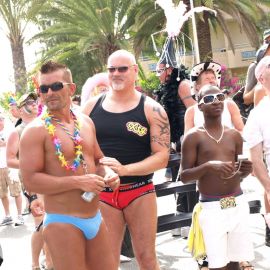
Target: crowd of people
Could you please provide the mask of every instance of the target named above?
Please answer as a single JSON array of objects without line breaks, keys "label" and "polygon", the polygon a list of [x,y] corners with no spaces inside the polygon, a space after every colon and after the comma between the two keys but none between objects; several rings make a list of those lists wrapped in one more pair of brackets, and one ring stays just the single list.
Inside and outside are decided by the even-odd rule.
[{"label": "crowd of people", "polygon": [[[265,213],[270,212],[270,181],[268,173],[270,138],[267,113],[270,94],[270,79],[269,32],[264,35],[266,42],[258,52],[259,57],[253,70],[257,85],[255,90],[247,89],[243,94],[245,100],[248,93],[263,88],[263,94],[260,100],[253,95],[251,102],[256,104],[244,127],[239,108],[233,101],[227,98],[220,88],[221,65],[214,62],[205,62],[194,65],[189,75],[184,65],[177,69],[167,62],[159,63],[160,88],[156,92],[156,100],[136,90],[136,83],[139,69],[134,55],[126,50],[119,50],[109,55],[106,72],[87,82],[82,91],[82,107],[80,96],[76,95],[76,85],[73,81],[71,72],[67,66],[50,60],[42,65],[37,76],[39,85],[37,93],[26,93],[15,103],[10,104],[14,117],[9,125],[6,112],[0,112],[0,195],[5,215],[0,225],[4,226],[14,223],[10,213],[8,190],[15,199],[17,210],[16,226],[24,225],[22,193],[27,199],[25,205],[32,212],[36,229],[32,235],[32,269],[40,270],[39,259],[42,249],[46,258],[46,269],[66,270],[107,269],[115,270],[119,268],[122,242],[128,226],[136,259],[140,270],[160,270],[155,244],[157,228],[157,204],[154,184],[152,179],[155,171],[166,167],[172,150],[181,153],[181,164],[179,170],[179,180],[183,182],[197,181],[198,191],[193,193],[193,203],[187,202],[188,198],[181,196],[177,198],[177,212],[191,212],[196,203],[199,207],[199,222],[205,245],[204,261],[198,264],[199,269],[251,270],[254,254],[247,221],[249,207],[241,187],[242,180],[253,171],[265,189]],[[250,150],[250,159],[240,158],[243,153],[243,137]],[[266,245],[270,247],[270,230],[266,224]],[[38,102],[44,108],[38,117]],[[14,126],[19,117],[21,122]]]}]

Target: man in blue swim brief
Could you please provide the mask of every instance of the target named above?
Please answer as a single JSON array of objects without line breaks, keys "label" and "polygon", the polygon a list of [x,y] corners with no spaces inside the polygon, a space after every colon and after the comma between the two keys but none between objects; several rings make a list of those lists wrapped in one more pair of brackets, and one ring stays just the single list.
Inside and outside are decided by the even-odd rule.
[{"label": "man in blue swim brief", "polygon": [[[119,176],[110,168],[99,163],[104,156],[97,142],[94,124],[89,118],[77,111],[72,112],[71,97],[75,92],[76,87],[72,80],[71,72],[65,65],[50,61],[41,66],[39,77],[39,90],[42,103],[47,107],[41,116],[35,120],[25,129],[20,141],[20,166],[25,187],[30,192],[42,194],[44,199],[44,210],[46,214],[44,222],[43,236],[51,255],[55,270],[102,270],[107,269],[114,270],[118,268],[117,263],[113,256],[107,229],[99,211],[99,194],[106,186],[114,190],[119,186]],[[33,208],[43,207],[41,201],[35,199]]]}]

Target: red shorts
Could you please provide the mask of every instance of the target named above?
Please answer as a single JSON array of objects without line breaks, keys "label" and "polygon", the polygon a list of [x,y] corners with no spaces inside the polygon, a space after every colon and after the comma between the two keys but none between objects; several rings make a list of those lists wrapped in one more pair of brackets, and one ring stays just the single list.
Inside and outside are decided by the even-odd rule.
[{"label": "red shorts", "polygon": [[145,181],[139,182],[121,186],[116,190],[114,192],[111,188],[107,187],[106,187],[104,191],[101,192],[99,196],[101,201],[113,207],[121,210],[128,206],[131,202],[140,197],[147,194],[155,192],[155,188],[152,182],[152,180],[147,180]]}]

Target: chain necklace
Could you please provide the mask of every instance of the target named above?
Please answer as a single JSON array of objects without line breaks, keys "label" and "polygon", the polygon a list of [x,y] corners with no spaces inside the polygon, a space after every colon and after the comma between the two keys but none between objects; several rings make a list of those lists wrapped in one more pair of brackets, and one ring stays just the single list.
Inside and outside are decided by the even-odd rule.
[{"label": "chain necklace", "polygon": [[56,128],[52,123],[53,116],[48,113],[46,110],[42,117],[45,123],[45,127],[49,134],[50,134],[55,147],[56,153],[57,156],[60,162],[62,167],[64,167],[68,170],[76,171],[76,170],[80,165],[82,162],[82,147],[81,142],[82,140],[79,133],[80,127],[79,121],[77,119],[71,110],[71,114],[73,118],[74,122],[74,134],[72,134],[67,130],[65,129],[60,121],[59,122],[54,119],[57,123],[59,125],[60,125],[67,134],[73,140],[74,146],[74,153],[75,157],[72,163],[73,164],[69,164],[64,155],[62,151],[61,142],[59,138],[55,135]]},{"label": "chain necklace", "polygon": [[224,133],[224,129],[225,129],[223,124],[222,127],[222,131],[220,136],[219,139],[214,138],[208,131],[205,127],[203,123],[203,128],[208,136],[218,144],[220,143],[223,137]]}]

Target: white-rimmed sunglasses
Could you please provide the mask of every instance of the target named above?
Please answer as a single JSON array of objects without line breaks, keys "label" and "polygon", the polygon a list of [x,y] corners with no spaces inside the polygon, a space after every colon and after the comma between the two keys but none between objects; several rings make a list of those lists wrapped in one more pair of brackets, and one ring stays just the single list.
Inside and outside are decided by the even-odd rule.
[{"label": "white-rimmed sunglasses", "polygon": [[218,93],[216,94],[212,94],[206,95],[199,101],[199,105],[202,104],[211,104],[216,100],[220,102],[223,102],[225,99],[225,95],[222,93]]}]

